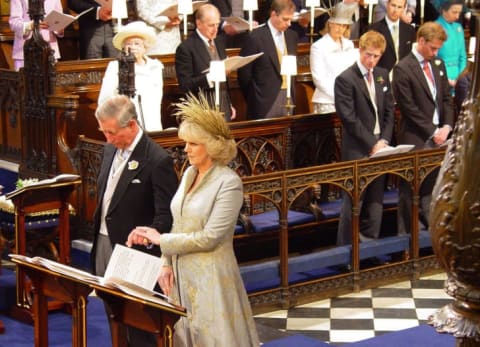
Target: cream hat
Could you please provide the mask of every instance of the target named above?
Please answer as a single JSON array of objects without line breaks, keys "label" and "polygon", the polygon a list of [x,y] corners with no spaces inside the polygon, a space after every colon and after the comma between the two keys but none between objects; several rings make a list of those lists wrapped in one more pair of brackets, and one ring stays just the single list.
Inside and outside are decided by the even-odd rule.
[{"label": "cream hat", "polygon": [[333,23],[340,24],[350,25],[353,23],[352,18],[353,15],[358,6],[358,3],[345,4],[342,0],[342,2],[337,3],[332,10],[331,8],[329,21]]},{"label": "cream hat", "polygon": [[141,21],[136,21],[128,24],[122,27],[118,33],[114,36],[113,41],[113,46],[121,51],[124,40],[130,37],[141,37],[144,41],[146,48],[148,48],[155,44],[156,36],[154,30],[145,23]]}]

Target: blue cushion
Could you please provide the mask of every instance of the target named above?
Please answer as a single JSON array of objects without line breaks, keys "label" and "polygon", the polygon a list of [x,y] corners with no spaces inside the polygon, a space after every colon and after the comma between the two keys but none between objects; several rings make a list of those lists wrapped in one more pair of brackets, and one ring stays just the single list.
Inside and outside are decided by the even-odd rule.
[{"label": "blue cushion", "polygon": [[[257,233],[275,230],[277,230],[280,228],[279,219],[279,215],[277,210],[271,210],[271,211],[249,216],[252,226],[253,232]],[[297,211],[288,211],[288,226],[292,226],[311,222],[315,221],[315,217],[310,213],[301,212]]]},{"label": "blue cushion", "polygon": [[234,231],[234,235],[240,234],[244,234],[245,232],[245,230],[243,226],[239,224],[236,224],[235,227]]},{"label": "blue cushion", "polygon": [[351,245],[344,245],[315,252],[308,254],[290,257],[288,261],[289,269],[289,273],[300,273],[327,267],[338,265],[343,265],[350,264],[351,256]]},{"label": "blue cushion", "polygon": [[383,205],[384,208],[392,208],[397,206],[398,204],[398,190],[394,189],[392,190],[387,190],[384,192]]},{"label": "blue cushion", "polygon": [[403,235],[401,236],[394,236],[382,238],[360,243],[360,259],[365,259],[381,255],[389,254],[402,251],[409,249],[409,242],[410,238],[409,235]]},{"label": "blue cushion", "polygon": [[432,243],[431,236],[429,230],[427,230],[423,229],[419,231],[419,248],[423,248],[432,247]]},{"label": "blue cushion", "polygon": [[279,260],[270,260],[272,261],[267,261],[250,265],[246,265],[240,266],[240,273],[242,277],[247,292],[262,290],[277,287],[281,284],[280,283]]},{"label": "blue cushion", "polygon": [[342,201],[343,200],[340,199],[331,201],[326,202],[322,202],[318,204],[322,212],[323,218],[326,219],[338,218],[339,217],[342,204]]}]

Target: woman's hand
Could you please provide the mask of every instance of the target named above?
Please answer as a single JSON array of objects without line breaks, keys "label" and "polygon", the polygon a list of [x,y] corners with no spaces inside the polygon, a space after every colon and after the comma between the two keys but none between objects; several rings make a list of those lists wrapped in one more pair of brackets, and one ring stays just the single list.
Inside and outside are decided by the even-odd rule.
[{"label": "woman's hand", "polygon": [[163,292],[166,296],[170,296],[174,283],[174,277],[173,270],[171,266],[163,266],[160,271],[160,274],[158,280],[159,285]]},{"label": "woman's hand", "polygon": [[126,244],[128,247],[132,247],[132,245],[141,245],[150,246],[153,244],[160,245],[160,233],[156,229],[144,226],[138,226],[130,232]]}]

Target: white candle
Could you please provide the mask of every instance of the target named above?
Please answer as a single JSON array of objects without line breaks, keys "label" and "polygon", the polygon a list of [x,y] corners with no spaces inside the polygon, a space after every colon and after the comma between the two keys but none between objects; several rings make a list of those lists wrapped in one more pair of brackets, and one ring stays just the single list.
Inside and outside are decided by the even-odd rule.
[{"label": "white candle", "polygon": [[470,36],[469,45],[468,54],[473,55],[474,55],[476,47],[476,38],[477,37],[473,36],[471,38]]},{"label": "white candle", "polygon": [[306,0],[306,4],[305,2],[306,7],[310,7],[311,14],[310,17],[310,24],[313,28],[315,16],[315,7],[321,6],[320,5],[320,0]]},{"label": "white candle", "polygon": [[243,9],[244,11],[248,11],[249,17],[249,30],[252,31],[253,29],[253,11],[259,10],[258,9],[258,1],[256,0],[244,0],[243,3]]},{"label": "white candle", "polygon": [[215,60],[210,62],[210,66],[209,73],[210,79],[215,82],[215,105],[219,107],[220,99],[220,82],[222,82],[226,81],[225,62],[222,60]]},{"label": "white candle", "polygon": [[122,23],[122,19],[124,18],[128,18],[126,0],[113,0],[112,5],[112,18],[116,18],[117,20],[118,29],[116,30],[120,31],[121,29]]},{"label": "white candle", "polygon": [[281,75],[285,76],[287,84],[287,98],[291,98],[291,76],[296,75],[297,73],[297,69],[296,56],[290,55],[286,55],[282,57],[281,71]]},{"label": "white candle", "polygon": [[422,24],[423,22],[424,16],[425,0],[421,0],[420,3],[420,17]]},{"label": "white candle", "polygon": [[180,0],[178,4],[178,12],[179,14],[183,14],[183,26],[184,36],[186,37],[188,30],[187,23],[188,25],[188,15],[192,13],[193,13],[192,2],[192,0]]}]

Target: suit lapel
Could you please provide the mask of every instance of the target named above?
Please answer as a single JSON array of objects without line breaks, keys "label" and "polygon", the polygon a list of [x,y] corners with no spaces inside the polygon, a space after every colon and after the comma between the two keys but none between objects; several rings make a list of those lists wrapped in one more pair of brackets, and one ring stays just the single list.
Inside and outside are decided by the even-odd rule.
[{"label": "suit lapel", "polygon": [[384,91],[383,93],[384,83],[384,79],[382,75],[378,73],[377,69],[374,69],[373,73],[375,90],[376,97],[376,101],[377,111],[380,119],[380,114],[383,114],[383,107],[380,107],[383,105]]},{"label": "suit lapel", "polygon": [[395,53],[395,49],[392,35],[387,23],[385,19],[383,19],[382,22],[382,33],[386,39],[387,46],[389,46]]},{"label": "suit lapel", "polygon": [[413,53],[410,53],[409,60],[409,64],[411,73],[412,73],[426,93],[429,97],[432,102],[434,102],[434,99],[427,81],[423,71],[418,60]]},{"label": "suit lapel", "polygon": [[211,59],[205,43],[204,42],[197,33],[196,30],[193,34],[195,50],[198,54],[199,59],[205,64],[207,68],[211,65],[210,64]]},{"label": "suit lapel", "polygon": [[99,189],[98,193],[98,197],[103,197],[106,187],[109,176],[110,170],[116,150],[116,148],[112,145],[105,145],[104,150],[102,164],[98,177],[98,185]]},{"label": "suit lapel", "polygon": [[[139,142],[130,156],[126,164],[120,177],[111,200],[109,207],[109,211],[114,210],[117,204],[121,201],[123,196],[129,185],[138,174],[143,170],[145,166],[148,162],[148,158],[145,157],[147,143],[147,139],[145,134],[143,134]],[[138,166],[132,170],[128,164],[133,162],[137,162]]]},{"label": "suit lapel", "polygon": [[274,66],[276,71],[280,76],[280,64],[274,38],[272,35],[271,31],[267,24],[260,28],[261,29],[255,29],[258,30],[262,29],[264,32],[264,37],[268,38],[262,43],[265,44],[265,48],[264,52],[268,55]]},{"label": "suit lapel", "polygon": [[370,94],[367,87],[365,80],[365,77],[363,76],[361,71],[356,62],[355,64],[353,65],[355,73],[359,79],[359,85],[360,89],[364,95],[366,99],[370,102],[370,105],[373,109],[373,105],[371,101]]}]

